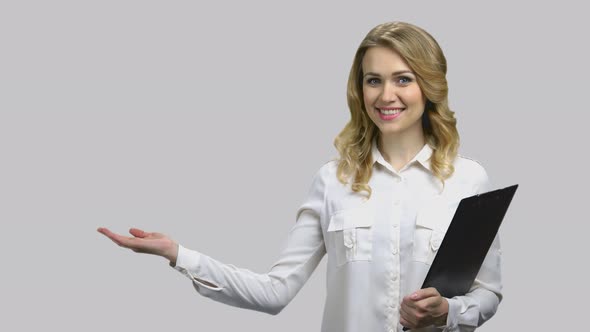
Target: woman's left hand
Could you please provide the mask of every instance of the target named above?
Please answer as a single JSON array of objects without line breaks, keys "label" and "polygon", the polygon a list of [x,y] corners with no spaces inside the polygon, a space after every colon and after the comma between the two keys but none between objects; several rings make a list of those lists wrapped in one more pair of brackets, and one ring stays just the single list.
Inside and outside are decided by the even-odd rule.
[{"label": "woman's left hand", "polygon": [[443,298],[435,288],[431,287],[429,288],[421,289],[403,298],[400,309],[400,322],[403,326],[411,329],[420,328],[432,325],[440,326],[446,324],[446,322],[448,311],[448,302],[446,298]]}]

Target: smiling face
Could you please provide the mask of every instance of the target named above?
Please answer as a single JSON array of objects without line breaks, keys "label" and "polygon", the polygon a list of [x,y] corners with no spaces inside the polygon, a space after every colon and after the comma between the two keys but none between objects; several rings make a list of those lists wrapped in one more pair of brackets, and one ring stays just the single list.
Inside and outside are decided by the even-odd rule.
[{"label": "smiling face", "polygon": [[405,61],[397,52],[385,47],[378,46],[369,48],[362,59],[363,85],[362,83],[364,104],[367,114],[379,129],[383,136],[413,135],[418,134],[422,135],[422,126],[421,119],[424,109],[426,100],[417,82],[416,77]]}]

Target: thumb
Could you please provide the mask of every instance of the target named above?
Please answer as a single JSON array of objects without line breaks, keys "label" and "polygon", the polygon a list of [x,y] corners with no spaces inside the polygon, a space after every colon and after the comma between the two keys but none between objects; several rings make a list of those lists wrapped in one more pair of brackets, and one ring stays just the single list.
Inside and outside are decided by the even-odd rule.
[{"label": "thumb", "polygon": [[130,228],[129,233],[136,237],[143,238],[149,235],[149,233],[147,233],[140,229],[134,228]]},{"label": "thumb", "polygon": [[413,301],[418,301],[423,299],[427,297],[429,297],[428,293],[426,292],[422,289],[421,289],[411,293],[408,297],[409,299]]}]

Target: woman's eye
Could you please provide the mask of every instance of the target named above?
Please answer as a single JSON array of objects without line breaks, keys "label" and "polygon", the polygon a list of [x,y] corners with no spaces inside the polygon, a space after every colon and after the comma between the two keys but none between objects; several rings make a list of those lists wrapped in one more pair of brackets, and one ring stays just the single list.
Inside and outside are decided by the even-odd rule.
[{"label": "woman's eye", "polygon": [[402,84],[407,84],[411,82],[412,81],[411,78],[404,76],[402,76],[398,78],[398,82]]},{"label": "woman's eye", "polygon": [[374,78],[369,78],[367,81],[367,82],[369,85],[373,85],[377,83],[378,83],[378,79]]},{"label": "woman's eye", "polygon": [[[404,85],[408,84],[412,82],[412,79],[409,77],[405,76],[401,76],[397,78],[396,83],[403,85]],[[380,83],[380,80],[376,78],[368,78],[366,82],[367,84],[372,85],[372,86],[377,84]]]}]

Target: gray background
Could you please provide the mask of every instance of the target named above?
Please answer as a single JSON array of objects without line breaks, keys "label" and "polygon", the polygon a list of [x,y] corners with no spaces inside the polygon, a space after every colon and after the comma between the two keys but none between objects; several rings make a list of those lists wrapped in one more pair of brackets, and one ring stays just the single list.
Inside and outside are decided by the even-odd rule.
[{"label": "gray background", "polygon": [[578,330],[585,318],[588,274],[583,268],[588,234],[585,200],[589,183],[586,170],[588,59],[586,9],[571,0],[552,3],[505,1],[415,1],[239,1],[199,4],[188,1],[2,1],[0,7],[0,203],[2,275],[0,285],[0,331],[62,330],[67,331],[152,331],[165,330],[220,331],[319,331],[323,306],[326,258],[292,303],[278,317],[222,305],[196,294],[187,278],[170,268],[162,258],[138,254],[119,248],[94,230],[101,225],[123,233],[132,226],[166,233],[184,245],[222,261],[263,273],[274,263],[317,169],[337,153],[331,142],[349,118],[344,91],[353,55],[364,35],[376,24],[397,19],[425,27],[440,43],[449,63],[450,106],[456,112],[462,143],[460,152],[483,163],[496,187],[521,184],[502,227],[505,297],[496,315],[480,331],[549,331],[558,328]]}]

